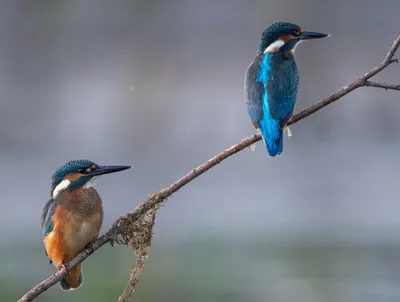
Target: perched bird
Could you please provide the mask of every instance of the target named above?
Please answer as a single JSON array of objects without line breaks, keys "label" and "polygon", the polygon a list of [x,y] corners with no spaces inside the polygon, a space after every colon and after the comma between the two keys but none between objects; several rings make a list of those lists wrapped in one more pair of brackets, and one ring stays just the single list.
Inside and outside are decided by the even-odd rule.
[{"label": "perched bird", "polygon": [[246,71],[245,84],[245,96],[248,114],[255,128],[260,131],[270,156],[275,156],[281,154],[283,150],[283,137],[282,133],[293,114],[295,106],[298,87],[299,76],[294,57],[295,48],[301,42],[308,39],[314,39],[326,37],[329,35],[320,33],[303,31],[298,25],[285,22],[279,22],[271,25],[262,33],[259,49],[257,55]]},{"label": "perched bird", "polygon": [[[54,263],[58,270],[75,257],[80,252],[95,241],[98,237],[103,219],[103,212],[102,201],[98,193],[92,186],[95,179],[102,175],[117,172],[131,168],[131,166],[100,166],[88,160],[74,160],[68,162],[60,167],[52,176],[51,193],[51,197],[44,207],[41,219],[41,226],[44,237],[45,252],[49,259],[50,263]],[[81,265],[77,265],[74,269],[70,270],[68,275],[59,282],[63,290],[72,290],[78,288],[82,283]]]}]

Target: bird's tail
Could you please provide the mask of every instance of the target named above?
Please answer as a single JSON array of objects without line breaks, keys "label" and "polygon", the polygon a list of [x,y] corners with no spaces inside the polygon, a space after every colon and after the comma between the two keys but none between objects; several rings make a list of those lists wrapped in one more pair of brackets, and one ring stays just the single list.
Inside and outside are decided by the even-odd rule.
[{"label": "bird's tail", "polygon": [[283,133],[280,127],[280,122],[276,120],[269,118],[264,118],[259,121],[259,126],[262,136],[267,148],[269,155],[273,157],[282,153],[283,149]]},{"label": "bird's tail", "polygon": [[64,278],[64,279],[60,281],[60,286],[61,284],[62,289],[67,291],[76,289],[80,287],[82,283],[83,279],[81,271],[81,265],[79,265],[72,270],[71,270],[69,275]]}]

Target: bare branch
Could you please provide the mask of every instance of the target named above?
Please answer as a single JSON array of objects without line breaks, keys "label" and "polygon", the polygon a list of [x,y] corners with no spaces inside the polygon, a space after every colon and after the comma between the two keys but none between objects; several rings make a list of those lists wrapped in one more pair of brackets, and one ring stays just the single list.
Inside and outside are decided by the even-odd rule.
[{"label": "bare branch", "polygon": [[[254,144],[261,139],[261,134],[254,134],[216,155],[181,178],[166,188],[149,196],[147,200],[140,204],[131,212],[119,218],[114,224],[110,230],[100,237],[93,245],[82,252],[67,264],[67,268],[71,269],[86,259],[91,254],[108,242],[113,243],[117,237],[132,231],[132,224],[143,216],[148,211],[152,208],[156,209],[170,196],[184,186],[199,176],[220,163],[227,158]],[[382,62],[371,70],[347,86],[343,87],[334,93],[326,97],[314,105],[304,110],[293,116],[288,125],[294,124],[353,91],[358,88],[363,87],[377,87],[381,88],[399,90],[399,85],[392,85],[372,82],[368,80],[391,64],[397,62],[393,57],[400,45],[400,34],[389,50]],[[31,301],[66,276],[67,272],[65,268],[63,268],[31,289],[22,297],[17,301],[22,302]],[[133,271],[134,277],[131,277],[132,283],[137,282],[137,276],[136,271]],[[129,295],[134,287],[134,283],[131,289],[128,284],[129,288],[127,294]]]},{"label": "bare branch", "polygon": [[371,87],[382,88],[386,90],[393,90],[400,91],[400,85],[393,84],[389,84],[382,82],[380,82],[366,81],[365,86],[367,87]]},{"label": "bare branch", "polygon": [[343,87],[334,93],[327,97],[326,97],[319,102],[312,106],[308,108],[303,110],[297,114],[290,120],[289,125],[296,123],[300,120],[310,115],[344,96],[349,93],[358,88],[366,86],[367,79],[368,80],[391,64],[397,62],[397,60],[393,60],[393,56],[399,47],[400,43],[400,34],[396,39],[382,62],[367,73],[359,78],[348,86]]}]

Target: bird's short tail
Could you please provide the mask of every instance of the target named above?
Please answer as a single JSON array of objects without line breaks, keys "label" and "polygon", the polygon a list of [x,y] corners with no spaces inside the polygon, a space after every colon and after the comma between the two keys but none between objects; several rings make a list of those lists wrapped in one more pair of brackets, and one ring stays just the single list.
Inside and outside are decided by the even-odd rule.
[{"label": "bird's short tail", "polygon": [[82,283],[83,279],[81,271],[81,265],[79,265],[72,270],[71,270],[69,275],[64,278],[64,279],[60,281],[60,286],[61,284],[62,289],[67,291],[76,289],[80,287]]},{"label": "bird's short tail", "polygon": [[269,155],[273,157],[282,153],[283,149],[283,131],[281,130],[279,121],[273,119],[265,118],[259,122],[260,131],[267,148]]}]

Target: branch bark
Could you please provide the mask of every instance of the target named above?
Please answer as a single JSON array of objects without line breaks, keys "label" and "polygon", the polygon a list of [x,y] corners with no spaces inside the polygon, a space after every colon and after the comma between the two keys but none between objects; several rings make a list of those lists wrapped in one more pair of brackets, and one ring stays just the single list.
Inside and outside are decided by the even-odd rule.
[{"label": "branch bark", "polygon": [[382,82],[380,82],[366,81],[366,87],[371,87],[382,88],[386,90],[393,90],[400,91],[400,85],[394,84],[390,84]]},{"label": "branch bark", "polygon": [[[142,215],[152,208],[159,206],[170,196],[199,176],[220,163],[224,160],[257,142],[261,139],[261,135],[258,133],[244,139],[226,150],[221,152],[176,181],[168,187],[161,190],[149,196],[147,200],[138,205],[134,210],[119,218],[113,225],[111,229],[97,239],[97,241],[90,247],[84,250],[66,265],[69,270],[82,262],[97,250],[108,242],[113,243],[118,236],[123,235],[126,227],[142,217]],[[394,85],[390,84],[373,82],[368,80],[393,63],[398,63],[397,59],[392,59],[398,49],[400,44],[400,34],[395,40],[382,62],[347,86],[345,86],[321,100],[317,103],[293,116],[288,125],[294,124],[303,119],[316,112],[353,91],[361,87],[374,87],[395,90],[400,90],[400,85]],[[36,285],[17,301],[22,302],[32,301],[42,293],[57,283],[67,275],[67,269],[64,267],[45,280]]]}]

